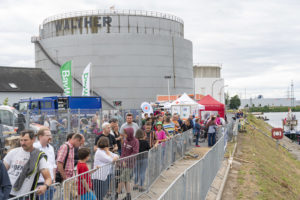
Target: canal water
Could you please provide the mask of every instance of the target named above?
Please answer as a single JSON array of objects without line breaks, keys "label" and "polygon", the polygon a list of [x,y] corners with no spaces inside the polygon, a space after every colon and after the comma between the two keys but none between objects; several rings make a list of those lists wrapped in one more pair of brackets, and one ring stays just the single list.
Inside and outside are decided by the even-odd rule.
[{"label": "canal water", "polygon": [[[287,116],[287,112],[273,112],[271,113],[264,113],[264,117],[265,116],[270,120],[265,122],[269,123],[272,126],[276,128],[282,128],[282,119],[286,118]],[[300,119],[300,112],[294,112],[291,114],[296,115],[296,119],[298,120],[298,125],[297,130],[300,130],[300,123],[299,125]]]}]

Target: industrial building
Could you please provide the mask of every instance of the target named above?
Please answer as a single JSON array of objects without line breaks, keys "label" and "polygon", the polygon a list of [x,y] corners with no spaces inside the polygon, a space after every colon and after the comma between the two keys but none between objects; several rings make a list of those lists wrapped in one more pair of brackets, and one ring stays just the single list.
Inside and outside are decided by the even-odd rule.
[{"label": "industrial building", "polygon": [[293,99],[289,98],[265,98],[261,97],[263,98],[255,98],[245,99],[241,99],[241,104],[240,108],[250,107],[254,107],[275,106],[275,107],[282,106],[292,106],[294,101],[294,106],[296,106],[300,105],[300,101],[297,101],[294,97]]},{"label": "industrial building", "polygon": [[224,94],[224,84],[224,80],[221,76],[221,64],[198,64],[193,67],[194,87],[194,93],[197,94],[206,95],[210,95],[217,100],[224,104],[225,103]]},{"label": "industrial building", "polygon": [[42,68],[58,85],[62,85],[59,70],[61,65],[67,61],[72,60],[73,86],[73,95],[81,95],[81,76],[84,69],[90,61],[92,65],[91,85],[93,94],[102,96],[104,108],[110,108],[114,107],[114,101],[122,102],[122,108],[139,108],[142,102],[147,101],[155,101],[156,94],[168,94],[168,80],[169,84],[170,94],[181,94],[185,92],[189,94],[193,94],[193,65],[192,42],[184,38],[184,21],[177,17],[172,15],[154,12],[140,11],[122,11],[110,10],[108,11],[88,11],[68,13],[50,17],[44,20],[40,27],[39,36],[32,37],[32,41],[35,45],[35,62],[37,68]]}]

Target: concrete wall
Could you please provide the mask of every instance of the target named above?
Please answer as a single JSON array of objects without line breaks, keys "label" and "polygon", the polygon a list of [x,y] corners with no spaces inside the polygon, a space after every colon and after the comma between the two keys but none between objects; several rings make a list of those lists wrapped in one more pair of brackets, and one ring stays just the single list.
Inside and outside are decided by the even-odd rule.
[{"label": "concrete wall", "polygon": [[[216,78],[194,78],[195,89],[195,93],[197,94],[208,95],[208,94],[215,98],[218,101],[224,104],[225,103],[224,94],[224,79]],[[212,90],[212,86],[214,82],[213,91]]]},{"label": "concrete wall", "polygon": [[[61,64],[69,60],[73,61],[72,67],[73,67],[74,76],[81,81],[81,75],[86,65],[92,61],[92,85],[93,89],[110,102],[122,100],[123,108],[139,108],[142,101],[154,101],[157,94],[167,94],[167,81],[163,77],[171,74],[170,87],[171,94],[193,93],[193,71],[192,42],[183,38],[183,24],[172,20],[141,16],[141,17],[126,16],[130,19],[130,23],[134,23],[133,18],[139,24],[147,20],[148,26],[158,30],[151,33],[129,32],[112,33],[104,32],[100,32],[87,34],[75,33],[70,33],[62,35],[52,33],[50,27],[48,30],[51,37],[41,37],[40,43],[49,55],[56,61]],[[45,71],[60,85],[62,85],[59,73],[59,68],[51,63],[41,50],[38,45],[35,45],[35,53],[36,67],[41,68]],[[78,84],[74,84],[74,95],[81,95],[81,86]],[[158,31],[164,26],[168,31]],[[42,33],[46,34],[46,27],[45,24]]]},{"label": "concrete wall", "polygon": [[0,92],[0,103],[1,105],[8,96],[8,103],[9,105],[13,105],[13,103],[18,103],[20,99],[25,98],[30,98],[28,97],[35,98],[39,98],[53,96],[61,96],[61,94],[59,93],[36,93],[18,92]]}]

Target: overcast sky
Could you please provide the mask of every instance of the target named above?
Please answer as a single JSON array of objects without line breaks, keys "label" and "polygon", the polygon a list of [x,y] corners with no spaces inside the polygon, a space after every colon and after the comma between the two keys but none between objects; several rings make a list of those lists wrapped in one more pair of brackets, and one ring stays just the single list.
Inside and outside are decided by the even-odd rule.
[{"label": "overcast sky", "polygon": [[193,42],[193,58],[195,64],[222,63],[222,73],[230,95],[238,94],[245,98],[245,88],[247,98],[261,94],[265,97],[287,97],[287,91],[293,79],[294,83],[295,95],[300,100],[300,0],[191,0],[187,1],[177,0],[94,0],[50,0],[0,0],[0,66],[17,66],[34,67],[34,46],[30,41],[31,36],[38,35],[38,28],[44,19],[53,15],[72,11],[87,10],[108,9],[114,5],[116,9],[125,9],[155,11],[176,15],[184,20],[185,32],[185,38]]}]

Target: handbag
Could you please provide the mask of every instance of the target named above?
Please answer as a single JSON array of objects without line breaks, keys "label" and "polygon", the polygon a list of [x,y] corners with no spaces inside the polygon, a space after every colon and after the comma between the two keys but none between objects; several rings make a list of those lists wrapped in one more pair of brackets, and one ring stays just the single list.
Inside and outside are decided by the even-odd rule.
[{"label": "handbag", "polygon": [[[63,181],[63,178],[58,170],[57,169],[56,174],[55,182],[60,183],[64,182]],[[67,145],[67,154],[64,161],[63,169],[65,169],[66,163],[68,158],[69,152],[69,145],[65,144]]]}]

